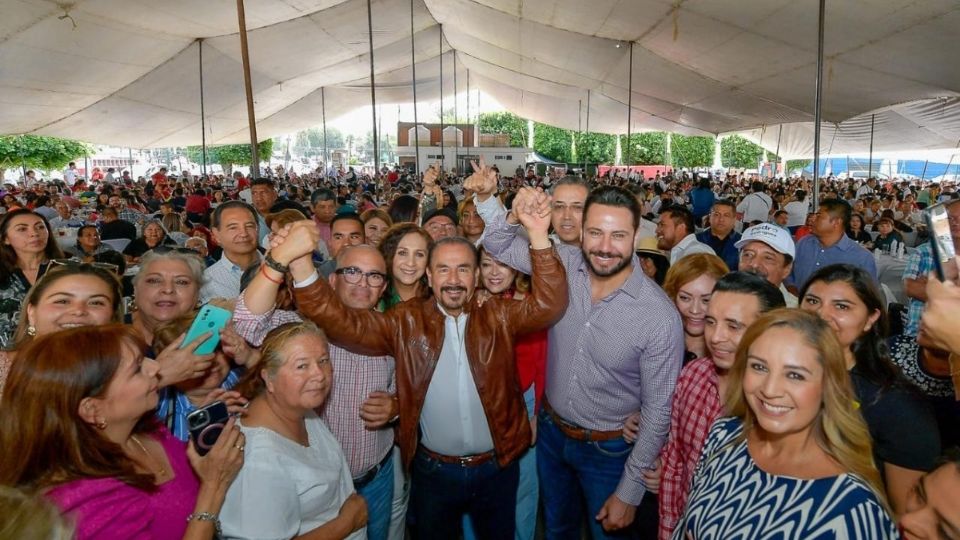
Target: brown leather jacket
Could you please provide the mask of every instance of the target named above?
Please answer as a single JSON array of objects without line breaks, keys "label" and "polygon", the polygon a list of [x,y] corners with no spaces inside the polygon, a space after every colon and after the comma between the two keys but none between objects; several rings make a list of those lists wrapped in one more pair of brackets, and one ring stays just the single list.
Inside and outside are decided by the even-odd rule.
[{"label": "brown leather jacket", "polygon": [[[530,445],[531,433],[514,358],[514,342],[516,336],[547,328],[562,317],[568,302],[568,288],[564,268],[554,249],[531,250],[532,272],[531,294],[520,301],[493,297],[481,306],[471,300],[464,309],[467,314],[465,346],[471,369],[490,429],[499,465],[503,466],[520,456]],[[439,359],[444,338],[445,316],[438,307],[435,298],[415,299],[402,303],[383,313],[370,310],[350,309],[343,305],[325,280],[320,279],[312,285],[294,290],[300,312],[323,328],[331,342],[355,353],[372,356],[392,355],[396,360],[397,388],[400,412],[397,436],[405,468],[409,468],[417,447],[419,419],[428,387]]]}]

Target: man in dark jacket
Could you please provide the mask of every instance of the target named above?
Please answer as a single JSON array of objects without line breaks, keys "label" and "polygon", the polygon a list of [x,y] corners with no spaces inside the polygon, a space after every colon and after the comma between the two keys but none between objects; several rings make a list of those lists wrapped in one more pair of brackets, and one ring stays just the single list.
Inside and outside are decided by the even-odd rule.
[{"label": "man in dark jacket", "polygon": [[737,270],[739,261],[739,251],[735,245],[741,238],[741,234],[734,231],[734,227],[736,223],[736,206],[730,200],[719,200],[714,203],[710,213],[710,228],[696,235],[697,240],[710,246],[715,252],[727,265],[731,271]]},{"label": "man in dark jacket", "polygon": [[568,287],[564,269],[548,237],[550,211],[532,202],[516,209],[516,214],[529,233],[532,274],[531,294],[522,301],[493,298],[480,305],[472,296],[480,275],[476,247],[461,237],[444,238],[435,244],[428,255],[427,273],[434,297],[405,302],[384,313],[346,308],[313,267],[309,257],[320,238],[312,221],[300,222],[277,234],[267,264],[271,272],[288,266],[296,283],[296,300],[301,313],[324,328],[333,343],[360,355],[392,355],[396,360],[397,391],[400,408],[397,436],[405,467],[412,470],[411,503],[420,539],[445,539],[459,537],[463,515],[468,514],[480,539],[501,539],[514,537],[516,498],[519,470],[517,460],[531,444],[531,430],[518,380],[513,348],[517,336],[549,327],[563,315],[568,302]]}]

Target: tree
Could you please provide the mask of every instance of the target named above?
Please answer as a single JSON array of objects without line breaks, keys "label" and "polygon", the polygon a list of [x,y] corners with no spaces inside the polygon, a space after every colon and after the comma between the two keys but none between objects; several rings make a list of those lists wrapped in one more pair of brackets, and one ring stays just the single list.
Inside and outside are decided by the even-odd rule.
[{"label": "tree", "polygon": [[[230,174],[234,165],[250,165],[252,161],[251,149],[249,144],[233,144],[207,147],[207,162],[220,164],[226,173]],[[258,143],[258,156],[261,162],[269,160],[273,149],[273,139],[268,139]],[[202,146],[191,146],[186,148],[186,154],[189,160],[195,163],[202,163]]]},{"label": "tree", "polygon": [[78,141],[53,137],[29,135],[7,136],[0,137],[0,178],[2,178],[6,169],[24,166],[31,169],[56,170],[60,169],[72,161],[89,155],[93,152],[90,146]]},{"label": "tree", "polygon": [[804,169],[813,163],[813,160],[805,159],[798,159],[794,160],[788,160],[786,163],[785,172],[789,174],[790,172],[799,169],[800,171]]},{"label": "tree", "polygon": [[671,138],[671,147],[672,165],[679,168],[708,167],[712,165],[713,161],[715,146],[715,141],[713,137],[699,136],[688,136],[673,134]]},{"label": "tree", "polygon": [[480,114],[477,121],[479,132],[483,134],[496,134],[501,133],[510,135],[510,146],[515,147],[525,147],[527,143],[527,121],[510,112],[496,112],[494,113],[484,113]]},{"label": "tree", "polygon": [[614,162],[616,152],[616,136],[602,133],[584,132],[586,133],[574,133],[573,136],[575,140],[576,154],[573,161],[577,163],[584,163],[582,162],[597,164]]},{"label": "tree", "polygon": [[456,110],[453,106],[444,108],[442,111],[438,105],[434,112],[436,116],[442,123],[449,124],[464,124],[468,123],[465,115],[466,111],[465,109]]},{"label": "tree", "polygon": [[[664,160],[666,156],[666,134],[663,132],[645,132],[631,134],[629,141],[626,136],[621,136],[621,153],[624,164],[631,165],[651,165],[664,164]],[[630,163],[626,163],[629,157]]]},{"label": "tree", "polygon": [[760,159],[763,155],[764,149],[758,145],[738,135],[726,137],[721,140],[721,162],[724,167],[733,168],[753,169],[757,168]]},{"label": "tree", "polygon": [[[324,149],[324,136],[322,128],[313,127],[296,133],[293,146],[293,150],[296,154],[308,157],[322,157]],[[344,147],[344,135],[338,128],[327,128],[326,139],[326,147],[328,151]]]},{"label": "tree", "polygon": [[571,161],[571,153],[572,135],[570,131],[543,124],[536,123],[534,127],[534,151],[552,160],[559,162],[566,163]]}]

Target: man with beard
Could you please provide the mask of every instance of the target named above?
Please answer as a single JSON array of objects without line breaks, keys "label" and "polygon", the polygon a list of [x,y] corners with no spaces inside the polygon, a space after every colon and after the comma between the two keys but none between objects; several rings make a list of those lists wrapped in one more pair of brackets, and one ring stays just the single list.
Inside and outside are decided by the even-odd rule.
[{"label": "man with beard", "polygon": [[[653,468],[665,439],[670,420],[670,402],[683,357],[684,342],[680,316],[664,291],[645,275],[632,249],[642,210],[635,196],[623,188],[605,185],[591,192],[584,204],[581,248],[558,243],[556,249],[566,268],[570,297],[569,309],[549,333],[545,399],[538,420],[538,472],[542,481],[547,538],[579,537],[584,513],[584,501],[593,539],[630,537],[634,533],[628,529],[646,490],[641,472]],[[483,247],[495,258],[523,272],[529,272],[528,240],[518,235],[518,227],[505,219],[487,223]],[[496,188],[495,178],[484,170],[473,175],[464,186],[475,191],[478,210],[488,210],[497,203],[491,196]],[[623,439],[624,419],[639,409],[641,417],[639,434],[633,447]],[[549,205],[549,197],[533,188],[523,188],[513,203],[522,207],[532,200]],[[647,498],[647,505],[656,506],[655,499]]]},{"label": "man with beard", "polygon": [[547,236],[549,213],[530,203],[514,206],[529,235],[528,254],[532,262],[531,294],[523,300],[492,298],[480,305],[472,296],[479,278],[478,254],[472,243],[461,237],[445,237],[434,244],[427,257],[427,274],[434,296],[403,302],[384,313],[347,307],[316,272],[309,258],[319,237],[312,221],[299,222],[276,234],[271,252],[275,270],[290,270],[295,281],[297,306],[302,314],[322,326],[333,343],[357,354],[394,356],[400,417],[397,435],[405,467],[412,470],[411,504],[419,538],[444,540],[460,537],[463,515],[469,515],[478,538],[496,540],[514,537],[519,458],[531,444],[531,432],[514,359],[515,337],[547,328],[561,317],[568,302],[567,281],[562,265]]},{"label": "man with beard", "polygon": [[786,307],[793,308],[798,307],[798,298],[787,290],[783,283],[792,271],[795,254],[795,245],[788,231],[774,224],[764,223],[750,228],[743,232],[742,238],[734,245],[739,249],[739,269],[759,276],[765,279],[780,290],[786,303]]},{"label": "man with beard", "polygon": [[687,208],[680,206],[672,206],[660,213],[660,219],[656,229],[657,245],[658,249],[670,251],[670,264],[674,264],[684,256],[698,253],[715,254],[713,248],[697,239],[693,215]]}]

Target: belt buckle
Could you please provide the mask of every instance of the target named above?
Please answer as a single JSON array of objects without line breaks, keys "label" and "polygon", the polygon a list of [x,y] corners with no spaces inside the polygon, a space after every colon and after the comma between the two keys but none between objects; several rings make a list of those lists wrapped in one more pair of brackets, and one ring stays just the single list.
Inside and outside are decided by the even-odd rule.
[{"label": "belt buckle", "polygon": [[470,465],[472,461],[475,456],[458,456],[457,459],[459,466],[464,467],[466,467]]}]

